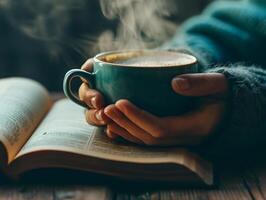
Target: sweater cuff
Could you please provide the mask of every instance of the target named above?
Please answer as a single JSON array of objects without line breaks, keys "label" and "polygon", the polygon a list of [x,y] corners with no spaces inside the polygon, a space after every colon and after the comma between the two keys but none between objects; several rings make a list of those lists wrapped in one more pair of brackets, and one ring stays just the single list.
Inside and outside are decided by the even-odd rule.
[{"label": "sweater cuff", "polygon": [[213,158],[238,156],[244,153],[250,152],[254,148],[259,145],[261,137],[260,137],[263,120],[262,112],[263,102],[262,95],[259,90],[258,82],[256,79],[256,74],[251,72],[257,68],[249,67],[251,68],[239,66],[240,67],[235,66],[229,67],[219,67],[207,70],[208,73],[216,72],[224,74],[229,82],[229,95],[226,104],[227,104],[224,119],[214,132],[202,146],[204,154]]}]

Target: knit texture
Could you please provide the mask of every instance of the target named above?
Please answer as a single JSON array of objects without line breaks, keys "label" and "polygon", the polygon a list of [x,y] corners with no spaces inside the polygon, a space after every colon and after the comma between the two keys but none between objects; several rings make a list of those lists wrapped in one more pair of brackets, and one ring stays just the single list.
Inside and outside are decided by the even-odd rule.
[{"label": "knit texture", "polygon": [[201,72],[216,72],[223,73],[229,81],[230,89],[225,120],[223,125],[216,132],[212,134],[209,140],[204,144],[207,149],[208,154],[216,157],[223,156],[234,156],[237,154],[250,151],[266,144],[266,0],[251,0],[247,1],[226,2],[220,1],[214,3],[207,8],[202,15],[194,17],[186,22],[176,34],[171,41],[167,42],[162,48],[172,50],[186,49],[199,59]]}]

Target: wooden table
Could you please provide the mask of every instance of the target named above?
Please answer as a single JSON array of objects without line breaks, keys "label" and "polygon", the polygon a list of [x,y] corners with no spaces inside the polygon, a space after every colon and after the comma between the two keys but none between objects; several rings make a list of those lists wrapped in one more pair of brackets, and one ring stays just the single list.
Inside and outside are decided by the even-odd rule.
[{"label": "wooden table", "polygon": [[42,170],[29,173],[19,182],[14,183],[0,177],[0,200],[81,200],[85,199],[98,200],[132,200],[139,199],[143,200],[147,199],[158,200],[174,199],[179,200],[203,200],[208,199],[221,200],[241,200],[266,199],[266,161],[263,151],[259,157],[255,158],[248,156],[242,159],[242,163],[238,163],[232,164],[231,161],[226,160],[225,164],[216,164],[216,174],[218,178],[217,185],[212,188],[181,188],[174,185],[170,185],[154,183],[142,183],[122,182],[118,180],[102,176],[79,172],[68,170],[60,170],[56,169],[50,170]]},{"label": "wooden table", "polygon": [[[71,171],[58,170],[46,172],[42,171],[41,176],[39,172],[35,172],[29,175],[25,176],[24,180],[17,183],[5,183],[2,178],[0,189],[0,200],[34,200],[81,200],[85,199],[100,200],[132,200],[139,199],[143,200],[147,199],[158,200],[174,199],[179,200],[203,200],[207,199],[222,200],[241,200],[266,199],[266,163],[261,163],[257,162],[255,166],[250,165],[245,165],[241,164],[233,167],[223,167],[218,170],[219,178],[217,185],[213,188],[179,188],[174,185],[168,185],[152,183],[147,183],[143,184],[139,183],[122,182],[108,178],[95,175],[90,175],[87,173],[83,173]],[[38,176],[38,181],[34,180]]]}]

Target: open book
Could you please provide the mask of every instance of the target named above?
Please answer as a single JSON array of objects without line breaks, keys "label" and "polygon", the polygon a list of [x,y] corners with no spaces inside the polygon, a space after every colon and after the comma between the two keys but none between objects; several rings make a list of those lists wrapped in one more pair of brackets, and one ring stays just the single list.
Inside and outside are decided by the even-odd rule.
[{"label": "open book", "polygon": [[63,168],[74,169],[109,175],[124,179],[143,180],[172,181],[187,184],[202,184],[213,185],[213,176],[212,165],[207,161],[192,153],[185,149],[176,147],[155,147],[139,146],[129,143],[108,140],[101,128],[89,125],[85,120],[83,108],[65,99],[53,103],[47,91],[38,83],[29,79],[19,78],[8,78],[0,80],[0,165],[1,173],[4,173],[12,178],[17,178],[24,172],[41,168]]}]

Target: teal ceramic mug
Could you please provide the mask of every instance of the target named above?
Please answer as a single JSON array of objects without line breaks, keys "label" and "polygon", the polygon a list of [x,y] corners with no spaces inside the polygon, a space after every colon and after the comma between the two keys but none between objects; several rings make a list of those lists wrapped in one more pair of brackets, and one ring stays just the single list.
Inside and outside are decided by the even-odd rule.
[{"label": "teal ceramic mug", "polygon": [[191,97],[185,97],[174,92],[171,86],[171,81],[175,76],[188,73],[198,73],[197,61],[196,58],[190,55],[182,53],[163,51],[135,50],[133,51],[116,51],[103,53],[96,55],[93,59],[93,72],[89,72],[79,69],[73,69],[67,72],[64,79],[63,88],[66,96],[74,102],[82,106],[87,108],[87,105],[76,96],[72,90],[72,82],[73,78],[78,77],[85,79],[91,88],[95,89],[102,93],[107,104],[111,104],[120,99],[127,99],[139,107],[149,112],[159,116],[167,116],[180,114],[190,110],[194,103],[194,99]]}]

